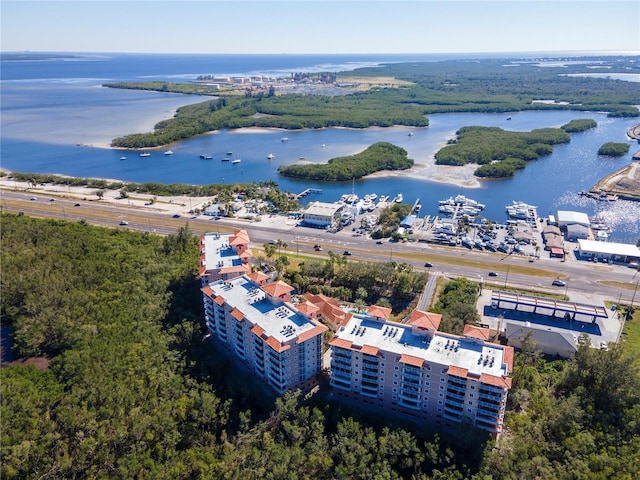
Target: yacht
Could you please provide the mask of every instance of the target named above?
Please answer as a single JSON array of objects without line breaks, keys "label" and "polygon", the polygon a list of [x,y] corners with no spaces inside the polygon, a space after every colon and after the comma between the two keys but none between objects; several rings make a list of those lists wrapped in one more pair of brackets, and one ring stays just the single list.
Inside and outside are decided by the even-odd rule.
[{"label": "yacht", "polygon": [[164,155],[168,156],[173,155],[173,151],[172,150],[168,150],[164,152]]},{"label": "yacht", "polygon": [[241,162],[241,160],[242,159],[238,158],[231,161],[232,164],[237,164]]},{"label": "yacht", "polygon": [[220,160],[224,162],[229,162],[230,160],[230,158],[228,157],[224,157]]},{"label": "yacht", "polygon": [[271,153],[270,152],[267,156],[267,160],[268,159],[270,160],[274,158],[274,155]]},{"label": "yacht", "polygon": [[403,201],[403,196],[400,192],[395,198],[394,201],[397,203],[402,203]]},{"label": "yacht", "polygon": [[122,155],[120,158],[120,160],[126,160],[126,156]]},{"label": "yacht", "polygon": [[200,158],[203,159],[211,159],[213,158],[212,155],[202,154],[200,154]]},{"label": "yacht", "polygon": [[147,152],[143,152],[138,155],[141,157],[149,157],[151,154]]},{"label": "yacht", "polygon": [[281,141],[283,142],[287,142],[289,141],[288,137],[282,137]]}]

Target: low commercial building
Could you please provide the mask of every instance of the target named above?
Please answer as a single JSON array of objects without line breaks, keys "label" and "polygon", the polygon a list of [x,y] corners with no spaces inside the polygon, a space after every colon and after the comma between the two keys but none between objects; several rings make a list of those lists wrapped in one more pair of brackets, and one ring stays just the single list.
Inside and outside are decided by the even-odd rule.
[{"label": "low commercial building", "polygon": [[415,310],[406,324],[387,321],[388,313],[371,310],[365,314],[352,314],[329,342],[331,349],[331,384],[335,395],[417,420],[427,421],[446,428],[457,424],[466,423],[498,435],[502,429],[507,395],[511,385],[510,375],[513,364],[513,348],[488,342],[489,329],[467,326],[462,336],[438,332],[441,315]]},{"label": "low commercial building", "polygon": [[344,208],[344,204],[334,203],[326,203],[317,201],[309,204],[306,210],[303,212],[302,221],[304,225],[319,228],[330,228],[339,217],[341,212]]},{"label": "low commercial building", "polygon": [[590,227],[590,221],[588,216],[586,213],[573,211],[563,211],[561,210],[557,212],[557,225],[561,229],[570,225],[581,225],[585,227]]},{"label": "low commercial building", "polygon": [[580,239],[578,242],[577,255],[579,258],[586,259],[606,260],[608,262],[627,264],[634,262],[640,262],[640,250],[636,245],[612,242],[605,242]]}]

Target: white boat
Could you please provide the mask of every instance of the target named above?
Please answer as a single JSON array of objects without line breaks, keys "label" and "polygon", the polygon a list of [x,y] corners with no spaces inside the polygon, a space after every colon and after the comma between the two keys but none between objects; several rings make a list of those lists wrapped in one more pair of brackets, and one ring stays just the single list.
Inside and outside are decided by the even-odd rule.
[{"label": "white boat", "polygon": [[172,150],[168,150],[164,152],[164,155],[170,156],[168,155],[173,155],[173,151]]},{"label": "white boat", "polygon": [[120,158],[120,160],[126,160],[126,156],[122,155]]},{"label": "white boat", "polygon": [[395,198],[394,201],[397,203],[402,203],[403,201],[403,196],[400,192]]},{"label": "white boat", "polygon": [[149,157],[151,154],[147,152],[143,152],[138,155],[141,157]]},{"label": "white boat", "polygon": [[231,161],[232,164],[237,164],[241,162],[241,159],[238,158]]},{"label": "white boat", "polygon": [[267,160],[268,158],[269,160],[274,158],[274,155],[271,153],[270,152],[267,156]]},{"label": "white boat", "polygon": [[288,137],[282,137],[281,141],[283,142],[287,142],[289,141]]},{"label": "white boat", "polygon": [[609,236],[607,232],[604,230],[598,230],[596,233],[596,240],[599,241],[608,241]]},{"label": "white boat", "polygon": [[212,155],[202,154],[200,154],[200,158],[203,159],[211,159],[213,158]]},{"label": "white boat", "polygon": [[414,135],[414,133],[413,132],[409,132],[408,135],[410,137]]}]

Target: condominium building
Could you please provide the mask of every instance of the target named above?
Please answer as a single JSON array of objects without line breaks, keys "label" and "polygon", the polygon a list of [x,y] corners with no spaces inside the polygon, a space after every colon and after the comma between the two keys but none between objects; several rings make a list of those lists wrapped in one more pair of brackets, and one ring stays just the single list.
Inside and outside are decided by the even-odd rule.
[{"label": "condominium building", "polygon": [[249,234],[244,230],[238,230],[231,234],[206,233],[200,237],[200,253],[199,272],[203,286],[218,280],[228,280],[251,272],[251,263],[252,253],[249,247]]},{"label": "condominium building", "polygon": [[489,330],[467,325],[462,336],[438,332],[441,315],[415,310],[406,324],[388,321],[388,309],[372,306],[366,314],[353,314],[339,329],[329,343],[331,348],[331,385],[336,396],[353,400],[420,420],[425,420],[447,428],[457,423],[466,423],[498,435],[502,429],[507,394],[511,386],[510,375],[513,363],[513,348],[488,342]]},{"label": "condominium building", "polygon": [[245,365],[263,379],[279,394],[291,389],[309,390],[317,384],[322,365],[323,333],[328,329],[316,320],[318,308],[309,302],[293,303],[291,297],[292,287],[281,281],[264,283],[265,275],[258,272],[225,280],[218,280],[202,287],[206,325],[209,331]]}]

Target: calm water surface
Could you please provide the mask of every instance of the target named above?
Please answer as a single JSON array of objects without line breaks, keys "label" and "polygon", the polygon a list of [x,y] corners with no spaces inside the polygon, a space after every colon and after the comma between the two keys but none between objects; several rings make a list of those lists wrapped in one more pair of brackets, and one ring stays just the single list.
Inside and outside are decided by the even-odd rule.
[{"label": "calm water surface", "polygon": [[[167,56],[162,63],[153,55],[93,59],[89,61],[3,63],[1,87],[2,113],[1,166],[8,170],[118,179],[127,181],[200,184],[246,182],[274,179],[283,189],[298,193],[308,187],[322,188],[323,194],[310,196],[306,200],[335,201],[344,193],[390,195],[403,194],[405,202],[421,201],[423,214],[437,214],[437,200],[461,193],[486,204],[485,217],[502,221],[506,220],[505,206],[517,199],[537,206],[541,216],[563,208],[605,215],[614,229],[613,240],[635,243],[640,234],[640,204],[629,202],[602,203],[580,197],[576,193],[591,188],[601,177],[628,164],[639,145],[627,139],[626,132],[638,119],[612,119],[596,112],[524,112],[511,114],[513,120],[507,121],[505,114],[450,114],[429,116],[430,126],[423,129],[404,128],[336,129],[292,132],[250,129],[217,132],[171,145],[174,155],[164,156],[161,150],[144,159],[129,151],[126,160],[118,160],[122,152],[78,145],[108,143],[114,138],[128,133],[150,131],[158,120],[171,117],[176,108],[203,99],[183,95],[114,90],[101,87],[102,83],[119,80],[142,81],[146,79],[189,80],[200,74],[267,73],[273,75],[294,71],[344,70],[383,61],[400,61],[407,59],[333,56],[213,56]],[[471,189],[407,176],[369,179],[342,183],[320,183],[290,180],[278,176],[277,167],[297,162],[325,162],[333,157],[355,153],[380,140],[402,146],[417,163],[432,162],[434,153],[461,127],[470,125],[495,126],[514,131],[529,131],[537,128],[558,127],[576,118],[592,118],[599,124],[595,129],[571,136],[570,144],[555,147],[552,155],[530,163],[512,179],[483,181],[481,188]],[[601,158],[596,153],[599,147],[609,141],[631,143],[629,155],[619,159]],[[220,161],[230,151],[243,161],[237,164]],[[211,160],[199,159],[201,153],[213,155]],[[266,159],[269,152],[276,156],[271,160]]]}]

